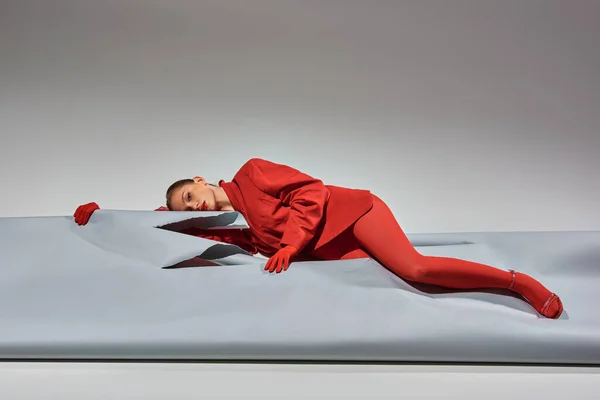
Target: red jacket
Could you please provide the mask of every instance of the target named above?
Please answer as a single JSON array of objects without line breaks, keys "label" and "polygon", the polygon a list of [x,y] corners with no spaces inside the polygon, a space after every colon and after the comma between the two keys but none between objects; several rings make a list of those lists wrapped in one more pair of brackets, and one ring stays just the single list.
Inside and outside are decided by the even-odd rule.
[{"label": "red jacket", "polygon": [[372,208],[373,203],[370,191],[366,190],[344,188],[325,184],[320,180],[312,177],[293,168],[261,159],[254,158],[244,164],[230,182],[220,181],[219,185],[224,189],[234,208],[244,216],[249,226],[250,230],[228,230],[190,233],[207,238],[237,245],[254,254],[258,252],[266,256],[271,256],[284,245],[291,245],[299,249],[300,253],[308,254],[320,248],[342,233]]}]

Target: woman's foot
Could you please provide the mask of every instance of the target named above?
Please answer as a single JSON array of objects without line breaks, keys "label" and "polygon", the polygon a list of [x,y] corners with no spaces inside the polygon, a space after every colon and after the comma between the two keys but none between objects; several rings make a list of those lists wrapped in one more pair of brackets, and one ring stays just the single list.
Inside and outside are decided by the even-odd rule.
[{"label": "woman's foot", "polygon": [[537,312],[547,318],[555,319],[559,318],[563,311],[563,306],[559,297],[555,294],[551,292],[535,279],[523,273],[518,273],[513,270],[509,270],[512,275],[512,281],[507,289],[517,292],[522,296],[535,308]]}]

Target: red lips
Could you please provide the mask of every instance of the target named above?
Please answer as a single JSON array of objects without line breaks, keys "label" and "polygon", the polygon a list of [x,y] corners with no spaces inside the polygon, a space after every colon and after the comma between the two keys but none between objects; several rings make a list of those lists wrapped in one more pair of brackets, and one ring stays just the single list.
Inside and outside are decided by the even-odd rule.
[{"label": "red lips", "polygon": [[207,210],[207,206],[206,201],[204,201],[201,206],[200,209],[201,211],[205,211]]}]

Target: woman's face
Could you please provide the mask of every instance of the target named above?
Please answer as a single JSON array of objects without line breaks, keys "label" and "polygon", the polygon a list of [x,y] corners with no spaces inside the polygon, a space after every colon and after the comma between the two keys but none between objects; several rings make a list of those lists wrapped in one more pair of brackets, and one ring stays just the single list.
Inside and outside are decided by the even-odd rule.
[{"label": "woman's face", "polygon": [[215,194],[212,186],[207,184],[204,178],[199,177],[195,177],[194,182],[177,189],[171,194],[171,207],[173,211],[217,211]]}]

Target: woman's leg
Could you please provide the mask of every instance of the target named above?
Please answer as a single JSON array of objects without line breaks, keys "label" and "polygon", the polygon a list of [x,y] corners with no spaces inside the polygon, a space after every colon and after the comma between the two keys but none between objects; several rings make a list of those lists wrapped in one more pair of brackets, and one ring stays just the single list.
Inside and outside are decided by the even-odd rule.
[{"label": "woman's leg", "polygon": [[325,245],[317,250],[313,251],[310,255],[320,260],[338,260],[361,259],[361,258],[368,259],[372,257],[364,251],[354,234],[352,226]]},{"label": "woman's leg", "polygon": [[421,255],[412,245],[397,222],[391,211],[383,201],[374,195],[374,206],[369,212],[356,222],[354,229],[354,235],[363,248],[374,258],[400,277],[410,281],[440,286],[448,288],[469,289],[498,288],[505,288],[513,290],[520,294],[541,314],[550,318],[557,318],[562,312],[562,305],[559,298],[546,288],[539,282],[525,274],[502,270],[491,266],[454,258]]}]

